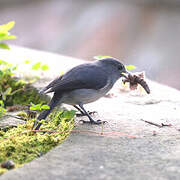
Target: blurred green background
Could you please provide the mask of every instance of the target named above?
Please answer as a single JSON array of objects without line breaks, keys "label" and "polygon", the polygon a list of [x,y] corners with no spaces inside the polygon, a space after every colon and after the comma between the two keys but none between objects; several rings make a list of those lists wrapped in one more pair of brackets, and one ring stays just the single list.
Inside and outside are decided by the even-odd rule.
[{"label": "blurred green background", "polygon": [[136,71],[145,70],[147,77],[170,86],[180,89],[180,62],[179,58],[180,54],[180,0],[90,0],[4,0],[0,0],[0,25],[13,20],[16,21],[16,26],[12,31],[19,39],[12,41],[12,44],[54,52],[91,61],[92,57],[98,55],[107,55],[115,57],[119,59],[126,64],[133,64],[137,66]]}]

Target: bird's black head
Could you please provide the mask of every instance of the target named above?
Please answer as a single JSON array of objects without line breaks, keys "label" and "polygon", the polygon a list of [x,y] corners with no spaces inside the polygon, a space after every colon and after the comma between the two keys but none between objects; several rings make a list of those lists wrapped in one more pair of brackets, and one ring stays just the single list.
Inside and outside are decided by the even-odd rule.
[{"label": "bird's black head", "polygon": [[128,73],[125,67],[121,62],[114,58],[105,58],[103,59],[98,61],[98,64],[110,74],[114,76],[114,78],[115,78],[119,79],[120,77],[124,77],[124,74],[128,74]]}]

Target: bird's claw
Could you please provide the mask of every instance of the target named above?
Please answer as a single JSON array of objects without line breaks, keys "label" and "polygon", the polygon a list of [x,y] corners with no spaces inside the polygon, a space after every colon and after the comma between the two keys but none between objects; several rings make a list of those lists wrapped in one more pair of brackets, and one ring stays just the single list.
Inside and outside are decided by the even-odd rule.
[{"label": "bird's claw", "polygon": [[94,122],[98,124],[104,124],[109,122],[106,121],[98,120]]},{"label": "bird's claw", "polygon": [[97,113],[97,111],[90,111],[92,112],[88,111],[89,115],[93,115]]},{"label": "bird's claw", "polygon": [[79,122],[82,124],[86,124],[84,123],[90,124],[94,124],[98,125],[107,123],[107,121],[98,120],[96,121],[90,121],[80,120]]},{"label": "bird's claw", "polygon": [[[78,113],[77,112],[76,116],[79,117],[88,116],[86,114]],[[89,116],[90,115],[93,115],[97,113],[97,111],[91,111],[93,112],[88,111]]]}]

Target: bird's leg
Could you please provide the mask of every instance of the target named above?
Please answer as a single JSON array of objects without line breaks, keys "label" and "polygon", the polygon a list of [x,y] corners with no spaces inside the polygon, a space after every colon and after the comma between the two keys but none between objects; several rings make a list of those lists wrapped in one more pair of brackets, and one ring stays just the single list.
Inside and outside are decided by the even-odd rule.
[{"label": "bird's leg", "polygon": [[85,116],[87,114],[84,114],[84,113],[78,106],[74,105],[75,108],[79,111],[80,111],[81,114],[78,114],[78,117],[80,115]]},{"label": "bird's leg", "polygon": [[84,114],[89,118],[90,122],[88,121],[83,121],[83,123],[88,123],[95,124],[99,124],[106,123],[106,121],[96,120],[98,121],[93,120],[91,116],[89,114],[84,108],[82,104],[79,104],[79,108],[80,106],[79,110],[80,108],[82,112],[83,110],[83,114]]},{"label": "bird's leg", "polygon": [[[81,114],[77,113],[76,116],[78,117],[87,116],[78,106],[74,105],[75,108],[79,111],[80,111]],[[89,112],[90,111],[86,112],[90,115],[92,115],[98,112],[95,111]]]},{"label": "bird's leg", "polygon": [[41,112],[35,121],[32,129],[36,130],[40,130],[39,129],[42,124],[40,121],[44,119],[46,119],[46,118],[50,113],[58,104],[59,102],[60,104],[60,101],[62,97],[62,96],[61,94],[57,94],[55,93],[49,104],[48,104],[50,108],[49,109],[45,109],[45,110]]}]

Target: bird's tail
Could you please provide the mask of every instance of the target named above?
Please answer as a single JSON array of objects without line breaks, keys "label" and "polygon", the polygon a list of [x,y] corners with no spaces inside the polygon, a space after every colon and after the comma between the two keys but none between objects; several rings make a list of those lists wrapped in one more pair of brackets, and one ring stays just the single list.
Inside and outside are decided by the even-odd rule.
[{"label": "bird's tail", "polygon": [[60,103],[62,96],[62,95],[60,96],[59,94],[58,97],[55,93],[49,104],[47,105],[51,108],[47,109],[45,109],[45,110],[41,112],[35,121],[33,125],[33,130],[35,127],[35,130],[38,130],[42,124],[43,123],[37,122],[43,119],[47,119],[46,118],[55,107],[59,104],[60,104]]}]

